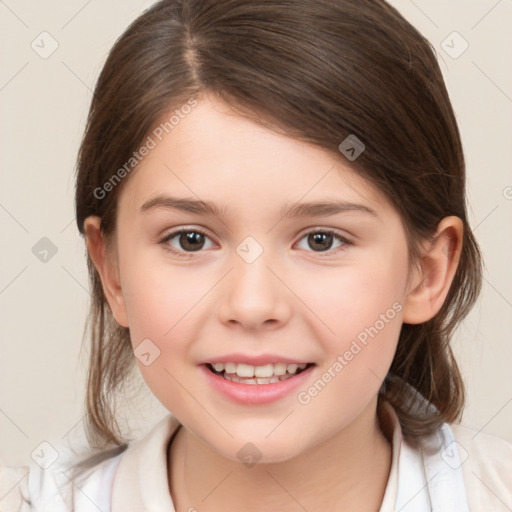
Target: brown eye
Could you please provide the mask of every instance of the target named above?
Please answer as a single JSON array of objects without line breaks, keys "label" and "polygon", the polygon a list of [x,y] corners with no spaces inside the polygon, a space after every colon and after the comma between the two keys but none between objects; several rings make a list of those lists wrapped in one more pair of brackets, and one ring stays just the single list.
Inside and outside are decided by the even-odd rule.
[{"label": "brown eye", "polygon": [[[164,247],[164,248],[173,253],[180,255],[186,255],[194,252],[198,252],[205,248],[211,248],[213,244],[208,236],[202,231],[195,229],[181,229],[168,235],[160,242]],[[210,244],[210,247],[204,247],[209,240]]]},{"label": "brown eye", "polygon": [[[347,246],[352,244],[351,242],[342,236],[330,231],[317,230],[307,233],[302,237],[301,241],[306,240],[306,247],[298,247],[311,252],[336,252],[337,249],[342,250]],[[337,243],[337,245],[333,245]]]},{"label": "brown eye", "polygon": [[316,250],[323,251],[330,249],[332,245],[333,241],[333,237],[331,233],[323,233],[319,232],[317,233],[313,233],[308,235],[308,243],[310,247]]},{"label": "brown eye", "polygon": [[205,238],[202,233],[191,231],[186,232],[181,232],[178,239],[179,240],[179,244],[184,250],[189,251],[195,251],[199,250],[204,246]]}]

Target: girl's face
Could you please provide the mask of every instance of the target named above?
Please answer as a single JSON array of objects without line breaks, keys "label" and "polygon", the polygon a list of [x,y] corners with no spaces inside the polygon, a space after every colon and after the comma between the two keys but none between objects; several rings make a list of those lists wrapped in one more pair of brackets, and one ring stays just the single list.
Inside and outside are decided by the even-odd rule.
[{"label": "girl's face", "polygon": [[[117,225],[117,250],[120,291],[116,320],[129,328],[139,368],[153,393],[174,416],[210,449],[234,461],[253,456],[263,462],[287,460],[328,439],[375,419],[376,396],[393,358],[402,322],[402,305],[406,297],[409,260],[405,233],[398,213],[375,187],[354,173],[342,153],[336,158],[323,150],[279,134],[234,114],[227,104],[207,95],[164,136],[151,135],[156,144],[129,178],[119,198]],[[277,384],[237,384],[215,375],[207,367],[206,362],[234,363],[252,362],[268,368],[267,363],[314,363],[302,373]],[[270,367],[274,374],[286,367],[282,364]],[[252,368],[235,367],[241,372]]]}]

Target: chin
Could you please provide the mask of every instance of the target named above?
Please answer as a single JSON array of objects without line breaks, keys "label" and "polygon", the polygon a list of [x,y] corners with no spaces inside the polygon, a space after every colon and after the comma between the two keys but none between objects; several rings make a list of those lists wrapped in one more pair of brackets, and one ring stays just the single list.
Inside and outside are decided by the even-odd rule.
[{"label": "chin", "polygon": [[266,433],[259,436],[255,436],[251,438],[246,435],[236,440],[229,442],[229,446],[219,447],[212,447],[218,454],[234,462],[242,463],[247,467],[251,467],[255,465],[280,463],[290,460],[300,455],[302,451],[295,441],[289,437],[280,440],[278,436],[273,440],[265,439]]}]

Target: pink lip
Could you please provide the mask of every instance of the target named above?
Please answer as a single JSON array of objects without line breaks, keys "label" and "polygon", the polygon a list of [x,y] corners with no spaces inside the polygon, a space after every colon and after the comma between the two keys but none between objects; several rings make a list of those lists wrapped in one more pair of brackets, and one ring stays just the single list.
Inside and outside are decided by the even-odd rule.
[{"label": "pink lip", "polygon": [[210,364],[231,362],[234,363],[242,363],[256,366],[260,366],[268,364],[273,364],[281,362],[288,364],[299,364],[297,365],[313,362],[309,361],[299,360],[273,354],[254,355],[254,356],[238,353],[234,353],[223,356],[216,357],[202,361],[200,364],[212,363]]},{"label": "pink lip", "polygon": [[253,405],[269,403],[278,400],[287,395],[306,381],[309,377],[315,365],[307,368],[298,374],[286,380],[271,384],[245,384],[233,382],[217,375],[208,369],[207,365],[203,364],[199,366],[205,375],[212,387],[222,394],[238,403],[246,405]]}]

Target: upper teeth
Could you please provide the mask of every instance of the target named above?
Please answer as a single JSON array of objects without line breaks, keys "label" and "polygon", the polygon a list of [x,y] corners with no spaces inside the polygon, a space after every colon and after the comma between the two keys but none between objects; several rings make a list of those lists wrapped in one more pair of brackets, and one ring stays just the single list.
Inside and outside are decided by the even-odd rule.
[{"label": "upper teeth", "polygon": [[287,372],[291,374],[296,373],[298,369],[303,369],[308,365],[305,363],[299,365],[282,363],[270,364],[261,366],[257,366],[241,363],[238,364],[230,362],[226,363],[216,363],[212,365],[217,372],[221,372],[225,370],[228,374],[236,374],[240,377],[246,377],[250,378],[255,377],[266,377],[279,376],[283,375]]}]

